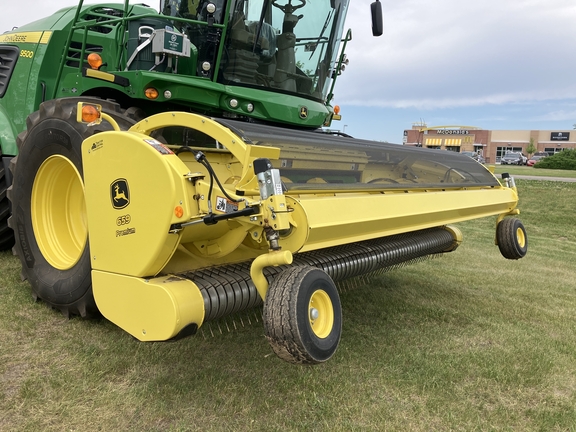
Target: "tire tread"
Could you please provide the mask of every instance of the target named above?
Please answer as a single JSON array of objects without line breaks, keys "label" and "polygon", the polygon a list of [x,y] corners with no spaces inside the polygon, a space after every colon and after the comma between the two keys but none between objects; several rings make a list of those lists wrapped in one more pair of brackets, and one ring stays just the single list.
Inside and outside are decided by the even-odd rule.
[{"label": "tire tread", "polygon": [[516,229],[521,228],[524,232],[525,237],[526,233],[523,225],[519,219],[515,218],[506,218],[498,223],[496,235],[498,246],[501,253],[506,259],[516,260],[525,256],[527,251],[527,239],[524,249],[519,244],[516,235]]},{"label": "tire tread", "polygon": [[[298,308],[299,289],[308,273],[322,271],[314,267],[308,266],[289,267],[278,275],[269,288],[264,305],[264,312],[263,317],[266,337],[275,354],[280,358],[290,363],[297,364],[317,364],[326,361],[333,353],[327,358],[317,358],[305,346],[302,336],[307,330],[299,327],[297,306]],[[341,320],[339,317],[337,324],[338,337],[336,341],[337,346],[341,329]],[[336,313],[341,314],[339,302]]]}]

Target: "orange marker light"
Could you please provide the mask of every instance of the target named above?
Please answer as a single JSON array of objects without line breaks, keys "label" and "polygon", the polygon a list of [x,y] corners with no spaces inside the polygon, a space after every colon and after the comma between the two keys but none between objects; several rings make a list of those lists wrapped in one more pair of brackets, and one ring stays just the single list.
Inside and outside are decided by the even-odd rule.
[{"label": "orange marker light", "polygon": [[101,67],[103,63],[102,59],[100,55],[96,53],[92,53],[88,55],[87,60],[91,68],[97,70]]},{"label": "orange marker light", "polygon": [[100,114],[98,110],[95,106],[87,104],[86,104],[82,106],[82,121],[87,123],[91,123],[96,121],[100,118]]},{"label": "orange marker light", "polygon": [[158,90],[157,90],[154,88],[147,88],[144,93],[147,98],[150,99],[154,100],[154,99],[158,98],[159,94]]},{"label": "orange marker light", "polygon": [[181,218],[182,217],[184,212],[182,207],[180,206],[176,206],[174,210],[174,212],[177,218]]},{"label": "orange marker light", "polygon": [[335,105],[334,108],[334,114],[338,115],[340,111],[340,109],[339,105]]}]

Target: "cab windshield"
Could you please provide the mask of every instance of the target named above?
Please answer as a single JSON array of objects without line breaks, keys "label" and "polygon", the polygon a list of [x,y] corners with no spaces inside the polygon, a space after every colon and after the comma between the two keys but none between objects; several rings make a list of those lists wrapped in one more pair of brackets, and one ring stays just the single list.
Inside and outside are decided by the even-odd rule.
[{"label": "cab windshield", "polygon": [[[296,95],[325,102],[336,64],[339,43],[349,0],[227,0],[198,1],[190,0],[168,0],[162,5],[163,14],[205,21],[207,4],[211,3],[215,6],[214,23],[225,25],[224,31],[202,31],[189,34],[192,43],[201,53],[207,44],[212,44],[215,53],[221,37],[225,39],[216,80],[224,84],[253,87]],[[224,13],[224,9],[229,10],[229,17]]]}]

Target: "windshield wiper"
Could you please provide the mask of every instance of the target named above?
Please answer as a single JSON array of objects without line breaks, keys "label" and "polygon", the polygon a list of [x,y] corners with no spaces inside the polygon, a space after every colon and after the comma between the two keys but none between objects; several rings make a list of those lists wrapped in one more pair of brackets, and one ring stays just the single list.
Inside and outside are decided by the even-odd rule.
[{"label": "windshield wiper", "polygon": [[261,11],[261,15],[258,24],[256,31],[256,36],[254,42],[253,49],[253,53],[255,53],[257,44],[260,38],[261,31],[263,22],[267,11],[270,0],[264,0],[264,3]]},{"label": "windshield wiper", "polygon": [[312,51],[310,55],[309,60],[311,59],[315,51],[317,46],[322,38],[325,31],[331,19],[334,12],[334,9],[333,9],[329,11],[325,21],[324,25],[320,34],[317,40],[312,49]]}]

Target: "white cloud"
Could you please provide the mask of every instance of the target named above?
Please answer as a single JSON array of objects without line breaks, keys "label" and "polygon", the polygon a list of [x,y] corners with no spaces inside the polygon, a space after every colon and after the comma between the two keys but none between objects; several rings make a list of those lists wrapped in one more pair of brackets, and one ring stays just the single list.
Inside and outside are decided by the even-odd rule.
[{"label": "white cloud", "polygon": [[571,110],[562,110],[552,111],[546,114],[538,116],[533,117],[533,121],[561,121],[576,122],[576,109]]},{"label": "white cloud", "polygon": [[576,88],[573,84],[573,71],[576,67],[576,53],[569,45],[576,37],[576,7],[571,0],[530,0],[507,2],[488,0],[481,2],[465,2],[446,0],[432,2],[417,0],[394,3],[383,0],[385,34],[379,38],[373,38],[366,29],[368,6],[351,8],[347,24],[353,28],[354,39],[349,43],[348,51],[351,63],[336,86],[336,97],[350,104],[401,107],[452,107],[576,97]]}]

